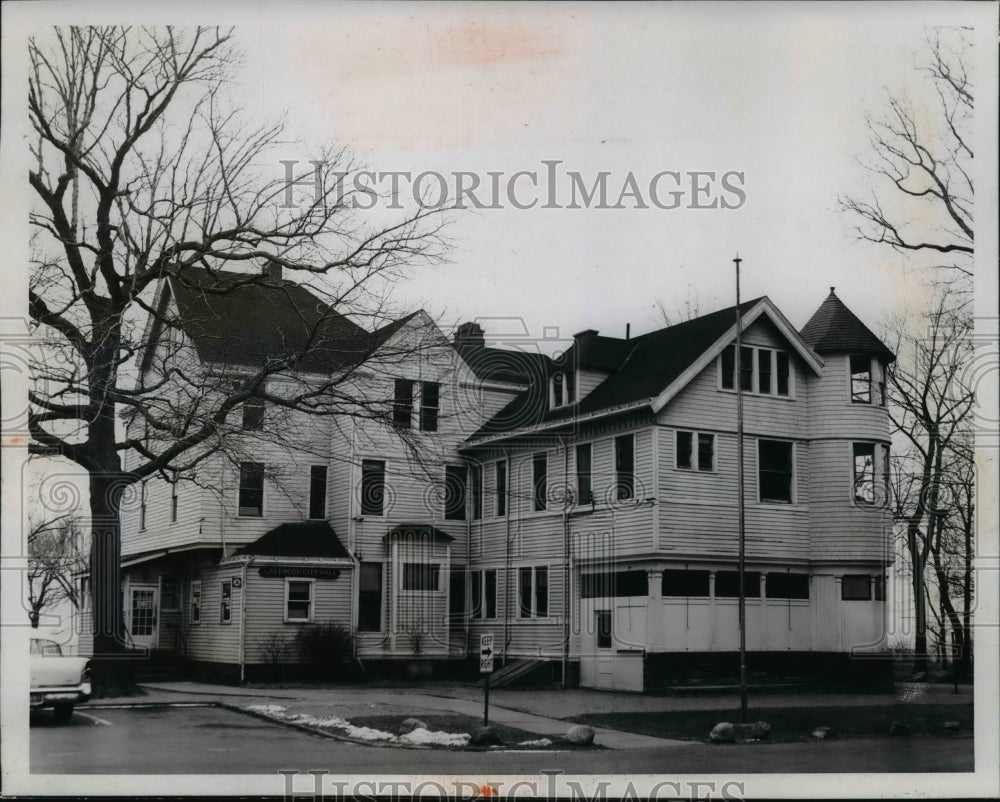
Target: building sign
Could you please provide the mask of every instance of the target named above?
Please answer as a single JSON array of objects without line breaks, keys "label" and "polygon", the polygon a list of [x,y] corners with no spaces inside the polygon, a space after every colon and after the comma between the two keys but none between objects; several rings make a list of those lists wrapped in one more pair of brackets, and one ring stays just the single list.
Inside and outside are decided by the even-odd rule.
[{"label": "building sign", "polygon": [[261,566],[258,570],[259,576],[268,578],[283,577],[298,577],[332,579],[337,579],[341,573],[341,569],[333,567],[303,566]]}]

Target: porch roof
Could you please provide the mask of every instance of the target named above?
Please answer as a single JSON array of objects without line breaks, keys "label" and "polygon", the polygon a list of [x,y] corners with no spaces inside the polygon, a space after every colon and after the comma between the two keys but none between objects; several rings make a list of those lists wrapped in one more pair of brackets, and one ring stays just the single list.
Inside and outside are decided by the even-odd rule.
[{"label": "porch roof", "polygon": [[237,550],[234,554],[287,557],[350,558],[350,555],[337,536],[334,530],[327,521],[300,521],[282,524],[266,533],[252,543]]},{"label": "porch roof", "polygon": [[429,524],[415,523],[404,523],[396,526],[389,530],[385,536],[385,540],[387,541],[394,537],[403,537],[409,535],[420,537],[429,537],[433,540],[439,542],[450,543],[454,541],[454,537],[444,532]]}]

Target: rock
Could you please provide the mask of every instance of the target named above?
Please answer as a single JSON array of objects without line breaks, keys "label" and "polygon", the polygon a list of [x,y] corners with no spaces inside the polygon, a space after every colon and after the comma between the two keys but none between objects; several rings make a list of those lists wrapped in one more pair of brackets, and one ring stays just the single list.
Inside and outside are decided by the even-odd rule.
[{"label": "rock", "polygon": [[911,731],[909,726],[901,722],[895,721],[890,723],[889,731],[890,735],[902,736],[909,735]]},{"label": "rock", "polygon": [[714,726],[709,735],[709,739],[714,743],[734,743],[736,739],[736,732],[733,724],[729,722],[720,722]]},{"label": "rock", "polygon": [[768,737],[771,728],[769,723],[762,721],[751,723],[733,725],[737,740],[762,740]]},{"label": "rock", "polygon": [[418,728],[428,729],[428,725],[424,722],[418,719],[412,717],[403,720],[400,726],[400,734],[407,734]]},{"label": "rock", "polygon": [[833,729],[827,726],[820,726],[813,730],[811,734],[813,738],[820,740],[829,739],[835,737]]},{"label": "rock", "polygon": [[956,732],[960,730],[960,723],[956,721],[946,721],[944,724],[944,730],[951,732]]},{"label": "rock", "polygon": [[588,745],[593,743],[595,735],[595,729],[589,725],[579,724],[571,727],[566,733],[565,738],[568,742],[578,745]]},{"label": "rock", "polygon": [[502,741],[498,733],[495,728],[487,726],[481,726],[472,733],[470,739],[470,744],[478,746],[495,746],[502,745]]}]

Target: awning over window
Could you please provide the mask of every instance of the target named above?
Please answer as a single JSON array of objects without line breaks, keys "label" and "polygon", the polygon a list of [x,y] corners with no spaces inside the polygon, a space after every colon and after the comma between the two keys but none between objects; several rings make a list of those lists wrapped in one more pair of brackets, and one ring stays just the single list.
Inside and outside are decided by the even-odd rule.
[{"label": "awning over window", "polygon": [[395,538],[399,539],[406,538],[421,540],[425,539],[437,543],[450,543],[454,541],[454,537],[428,524],[412,523],[403,523],[394,527],[387,532],[385,538],[387,542]]}]

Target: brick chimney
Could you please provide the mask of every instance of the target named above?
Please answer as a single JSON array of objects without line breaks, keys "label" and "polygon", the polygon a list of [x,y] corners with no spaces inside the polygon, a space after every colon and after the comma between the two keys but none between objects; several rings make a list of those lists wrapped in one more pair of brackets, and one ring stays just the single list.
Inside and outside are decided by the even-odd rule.
[{"label": "brick chimney", "polygon": [[485,347],[485,342],[484,331],[478,323],[472,322],[466,322],[459,325],[456,329],[454,337],[455,343],[460,352],[463,353]]},{"label": "brick chimney", "polygon": [[262,273],[263,276],[269,280],[280,282],[283,278],[283,270],[282,265],[270,259],[264,266]]}]

